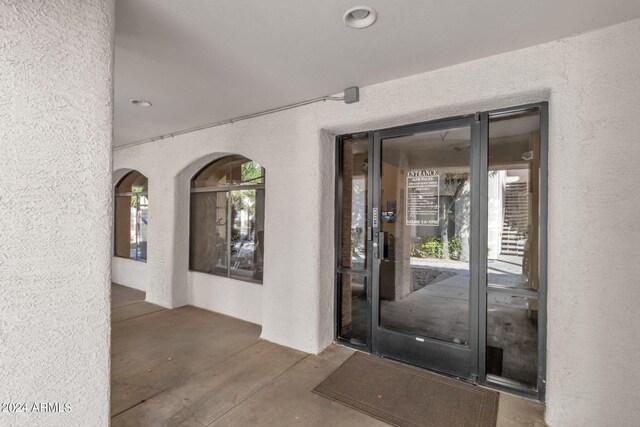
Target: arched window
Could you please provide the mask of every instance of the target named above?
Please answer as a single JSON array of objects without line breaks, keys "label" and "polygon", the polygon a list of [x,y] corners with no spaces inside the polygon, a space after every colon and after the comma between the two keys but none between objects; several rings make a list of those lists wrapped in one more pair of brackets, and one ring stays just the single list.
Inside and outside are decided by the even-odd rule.
[{"label": "arched window", "polygon": [[146,261],[147,257],[148,195],[148,181],[146,177],[137,171],[132,171],[125,175],[117,184],[115,188],[115,221],[114,252],[116,256],[137,260]]},{"label": "arched window", "polygon": [[255,162],[238,155],[232,155],[212,162],[196,173],[191,182],[190,227],[190,270],[207,273],[221,275],[232,278],[262,283],[263,273],[264,243],[265,179],[265,169]]}]

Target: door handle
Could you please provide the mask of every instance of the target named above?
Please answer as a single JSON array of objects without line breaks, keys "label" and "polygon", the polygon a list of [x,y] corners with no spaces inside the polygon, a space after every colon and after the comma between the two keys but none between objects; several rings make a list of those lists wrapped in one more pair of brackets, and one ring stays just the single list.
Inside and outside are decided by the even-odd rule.
[{"label": "door handle", "polygon": [[383,231],[379,231],[378,236],[378,258],[382,260],[383,260],[387,259],[387,255],[385,249],[385,234],[387,234]]}]

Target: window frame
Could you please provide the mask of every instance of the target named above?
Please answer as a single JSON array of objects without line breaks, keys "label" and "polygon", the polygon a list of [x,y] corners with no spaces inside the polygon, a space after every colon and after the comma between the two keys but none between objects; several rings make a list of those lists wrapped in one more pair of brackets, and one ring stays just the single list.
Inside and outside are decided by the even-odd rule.
[{"label": "window frame", "polygon": [[[247,161],[241,164],[252,162],[258,164],[262,169],[262,183],[256,184],[237,184],[221,186],[199,187],[194,187],[195,178],[202,172],[213,165],[215,163],[230,157],[236,157],[239,155],[234,154],[222,157],[210,162],[198,170],[192,177],[190,181],[190,195],[189,204],[190,210],[192,205],[192,195],[202,193],[226,193],[225,219],[226,243],[226,274],[219,273],[214,271],[203,271],[192,268],[192,246],[191,242],[192,236],[191,231],[193,228],[193,216],[191,210],[189,213],[189,239],[188,268],[190,272],[193,272],[227,278],[233,280],[237,280],[259,285],[263,284],[264,279],[258,279],[247,277],[231,276],[231,251],[232,247],[231,232],[233,227],[231,193],[235,191],[248,190],[256,190],[256,195],[258,190],[264,191],[266,196],[266,169],[261,165],[253,160],[242,156]],[[264,260],[262,266],[264,272]]]},{"label": "window frame", "polygon": [[114,199],[113,204],[114,208],[113,223],[114,236],[113,237],[113,256],[118,258],[131,260],[133,261],[146,263],[148,258],[140,258],[138,255],[138,251],[140,239],[140,232],[141,228],[138,219],[138,215],[136,214],[136,222],[135,233],[136,237],[135,250],[135,257],[118,255],[117,250],[117,216],[116,203],[118,198],[133,197],[137,197],[137,201],[135,206],[136,210],[136,213],[140,211],[140,196],[143,196],[147,198],[147,205],[149,198],[149,190],[141,191],[117,192],[118,188],[128,176],[134,173],[138,173],[147,180],[147,189],[148,187],[148,178],[137,170],[132,170],[123,175],[117,182],[114,187]]}]

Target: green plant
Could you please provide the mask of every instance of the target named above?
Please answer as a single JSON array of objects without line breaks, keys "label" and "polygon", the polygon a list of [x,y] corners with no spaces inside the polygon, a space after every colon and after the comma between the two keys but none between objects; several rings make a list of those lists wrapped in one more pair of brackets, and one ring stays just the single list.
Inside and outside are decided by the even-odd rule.
[{"label": "green plant", "polygon": [[420,243],[413,243],[411,244],[410,255],[412,257],[422,257],[420,250]]},{"label": "green plant", "polygon": [[444,248],[443,243],[441,238],[437,237],[428,241],[423,244],[422,249],[426,257],[433,258],[444,258]]},{"label": "green plant", "polygon": [[462,250],[462,239],[458,236],[456,236],[450,240],[449,241],[448,245],[449,249],[449,255],[450,259],[459,260]]},{"label": "green plant", "polygon": [[456,236],[450,240],[445,244],[441,237],[422,237],[419,242],[412,244],[411,249],[411,256],[422,258],[435,258],[442,259],[447,257],[454,260],[459,260],[462,248],[462,241],[460,237]]},{"label": "green plant", "polygon": [[264,175],[264,171],[262,167],[258,163],[251,161],[241,164],[241,180],[243,183],[252,182],[265,182],[262,179]]}]

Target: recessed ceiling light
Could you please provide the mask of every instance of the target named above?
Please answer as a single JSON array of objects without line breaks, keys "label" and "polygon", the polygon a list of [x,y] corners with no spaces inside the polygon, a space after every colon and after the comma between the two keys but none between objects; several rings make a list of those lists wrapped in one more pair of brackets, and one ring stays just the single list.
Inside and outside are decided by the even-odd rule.
[{"label": "recessed ceiling light", "polygon": [[377,17],[377,12],[373,9],[369,7],[363,6],[359,6],[350,9],[345,13],[343,19],[346,25],[353,28],[358,29],[366,28],[372,25],[376,21]]},{"label": "recessed ceiling light", "polygon": [[152,105],[152,103],[146,100],[138,99],[130,99],[130,103],[136,106],[147,107],[153,106]]}]

